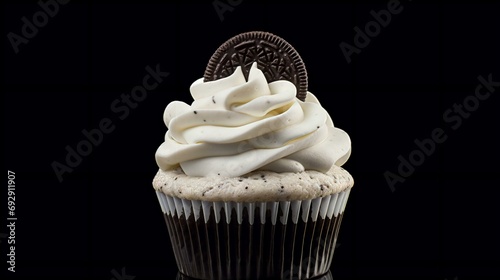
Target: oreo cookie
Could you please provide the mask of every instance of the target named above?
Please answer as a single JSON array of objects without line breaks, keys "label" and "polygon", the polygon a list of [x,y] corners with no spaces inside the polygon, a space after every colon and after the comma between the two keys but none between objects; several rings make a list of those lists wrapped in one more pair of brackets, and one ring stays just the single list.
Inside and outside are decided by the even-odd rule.
[{"label": "oreo cookie", "polygon": [[268,82],[272,82],[278,80],[287,80],[293,83],[297,89],[297,98],[304,101],[306,96],[308,83],[307,78],[307,74],[304,63],[296,50],[287,42],[282,38],[268,32],[252,31],[237,35],[228,40],[219,47],[210,59],[204,74],[204,82],[212,81],[229,76],[233,73],[238,66],[242,66],[242,71],[246,79],[248,79],[248,73],[253,62],[257,62],[257,67],[262,70]]}]

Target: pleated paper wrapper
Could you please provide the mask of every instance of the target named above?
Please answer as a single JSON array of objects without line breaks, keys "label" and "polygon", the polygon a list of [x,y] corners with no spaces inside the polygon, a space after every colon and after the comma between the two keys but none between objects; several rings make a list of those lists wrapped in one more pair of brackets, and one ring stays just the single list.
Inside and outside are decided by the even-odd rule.
[{"label": "pleated paper wrapper", "polygon": [[327,277],[331,265],[338,233],[351,188],[328,196],[307,200],[268,202],[214,202],[182,199],[166,195],[161,191],[156,192],[165,218],[178,268],[181,274],[197,279],[229,280],[236,279],[287,279],[292,280],[309,279],[321,276]]}]

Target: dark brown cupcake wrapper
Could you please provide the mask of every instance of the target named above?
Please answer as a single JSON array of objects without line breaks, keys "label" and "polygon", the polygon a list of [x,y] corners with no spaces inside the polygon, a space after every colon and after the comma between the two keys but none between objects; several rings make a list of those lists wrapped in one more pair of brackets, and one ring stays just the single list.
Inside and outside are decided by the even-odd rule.
[{"label": "dark brown cupcake wrapper", "polygon": [[309,279],[323,275],[329,271],[340,225],[350,190],[349,189],[337,194],[311,200],[258,203],[212,202],[193,201],[167,196],[161,192],[157,192],[160,203],[167,225],[178,267],[181,273],[193,278],[204,279]]},{"label": "dark brown cupcake wrapper", "polygon": [[[316,278],[313,279],[315,280],[333,280],[332,274],[329,270],[327,273],[321,276],[319,276]],[[176,280],[197,280],[194,278],[192,278],[182,274],[182,273],[179,272],[176,277]],[[295,280],[297,278],[291,278]]]}]

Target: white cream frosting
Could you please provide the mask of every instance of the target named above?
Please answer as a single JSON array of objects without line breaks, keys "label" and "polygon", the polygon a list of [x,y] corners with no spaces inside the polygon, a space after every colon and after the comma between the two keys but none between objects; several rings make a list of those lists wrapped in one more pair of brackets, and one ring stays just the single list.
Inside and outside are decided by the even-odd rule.
[{"label": "white cream frosting", "polygon": [[350,154],[351,146],[350,138],[343,130],[336,128],[327,112],[323,109],[314,95],[308,91],[305,103],[296,98],[296,87],[289,81],[281,80],[268,83],[263,73],[254,62],[249,73],[247,82],[239,66],[230,77],[208,82],[199,79],[193,83],[190,89],[194,101],[191,105],[178,101],[170,102],[164,113],[164,120],[168,130],[165,136],[165,142],[161,144],[156,153],[156,161],[161,170],[172,170],[181,167],[184,173],[190,176],[199,176],[206,177],[213,176],[236,177],[257,170],[264,170],[276,172],[298,172],[306,170],[314,170],[325,173],[334,165],[340,166],[346,162]]}]

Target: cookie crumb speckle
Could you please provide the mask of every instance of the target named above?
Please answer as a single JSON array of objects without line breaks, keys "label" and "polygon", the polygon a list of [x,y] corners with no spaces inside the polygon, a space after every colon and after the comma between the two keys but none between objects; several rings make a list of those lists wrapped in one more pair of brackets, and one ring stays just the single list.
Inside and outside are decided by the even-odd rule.
[{"label": "cookie crumb speckle", "polygon": [[225,200],[231,201],[242,202],[254,201],[256,202],[312,199],[318,197],[325,197],[329,195],[337,193],[351,187],[354,180],[347,172],[335,166],[325,174],[317,171],[305,171],[289,173],[278,173],[262,170],[235,177],[226,177],[223,172],[214,172],[215,176],[211,177],[202,178],[185,175],[180,168],[164,171],[159,171],[153,182],[155,189],[162,192],[168,196],[191,200],[214,201],[220,201],[222,196]]}]

